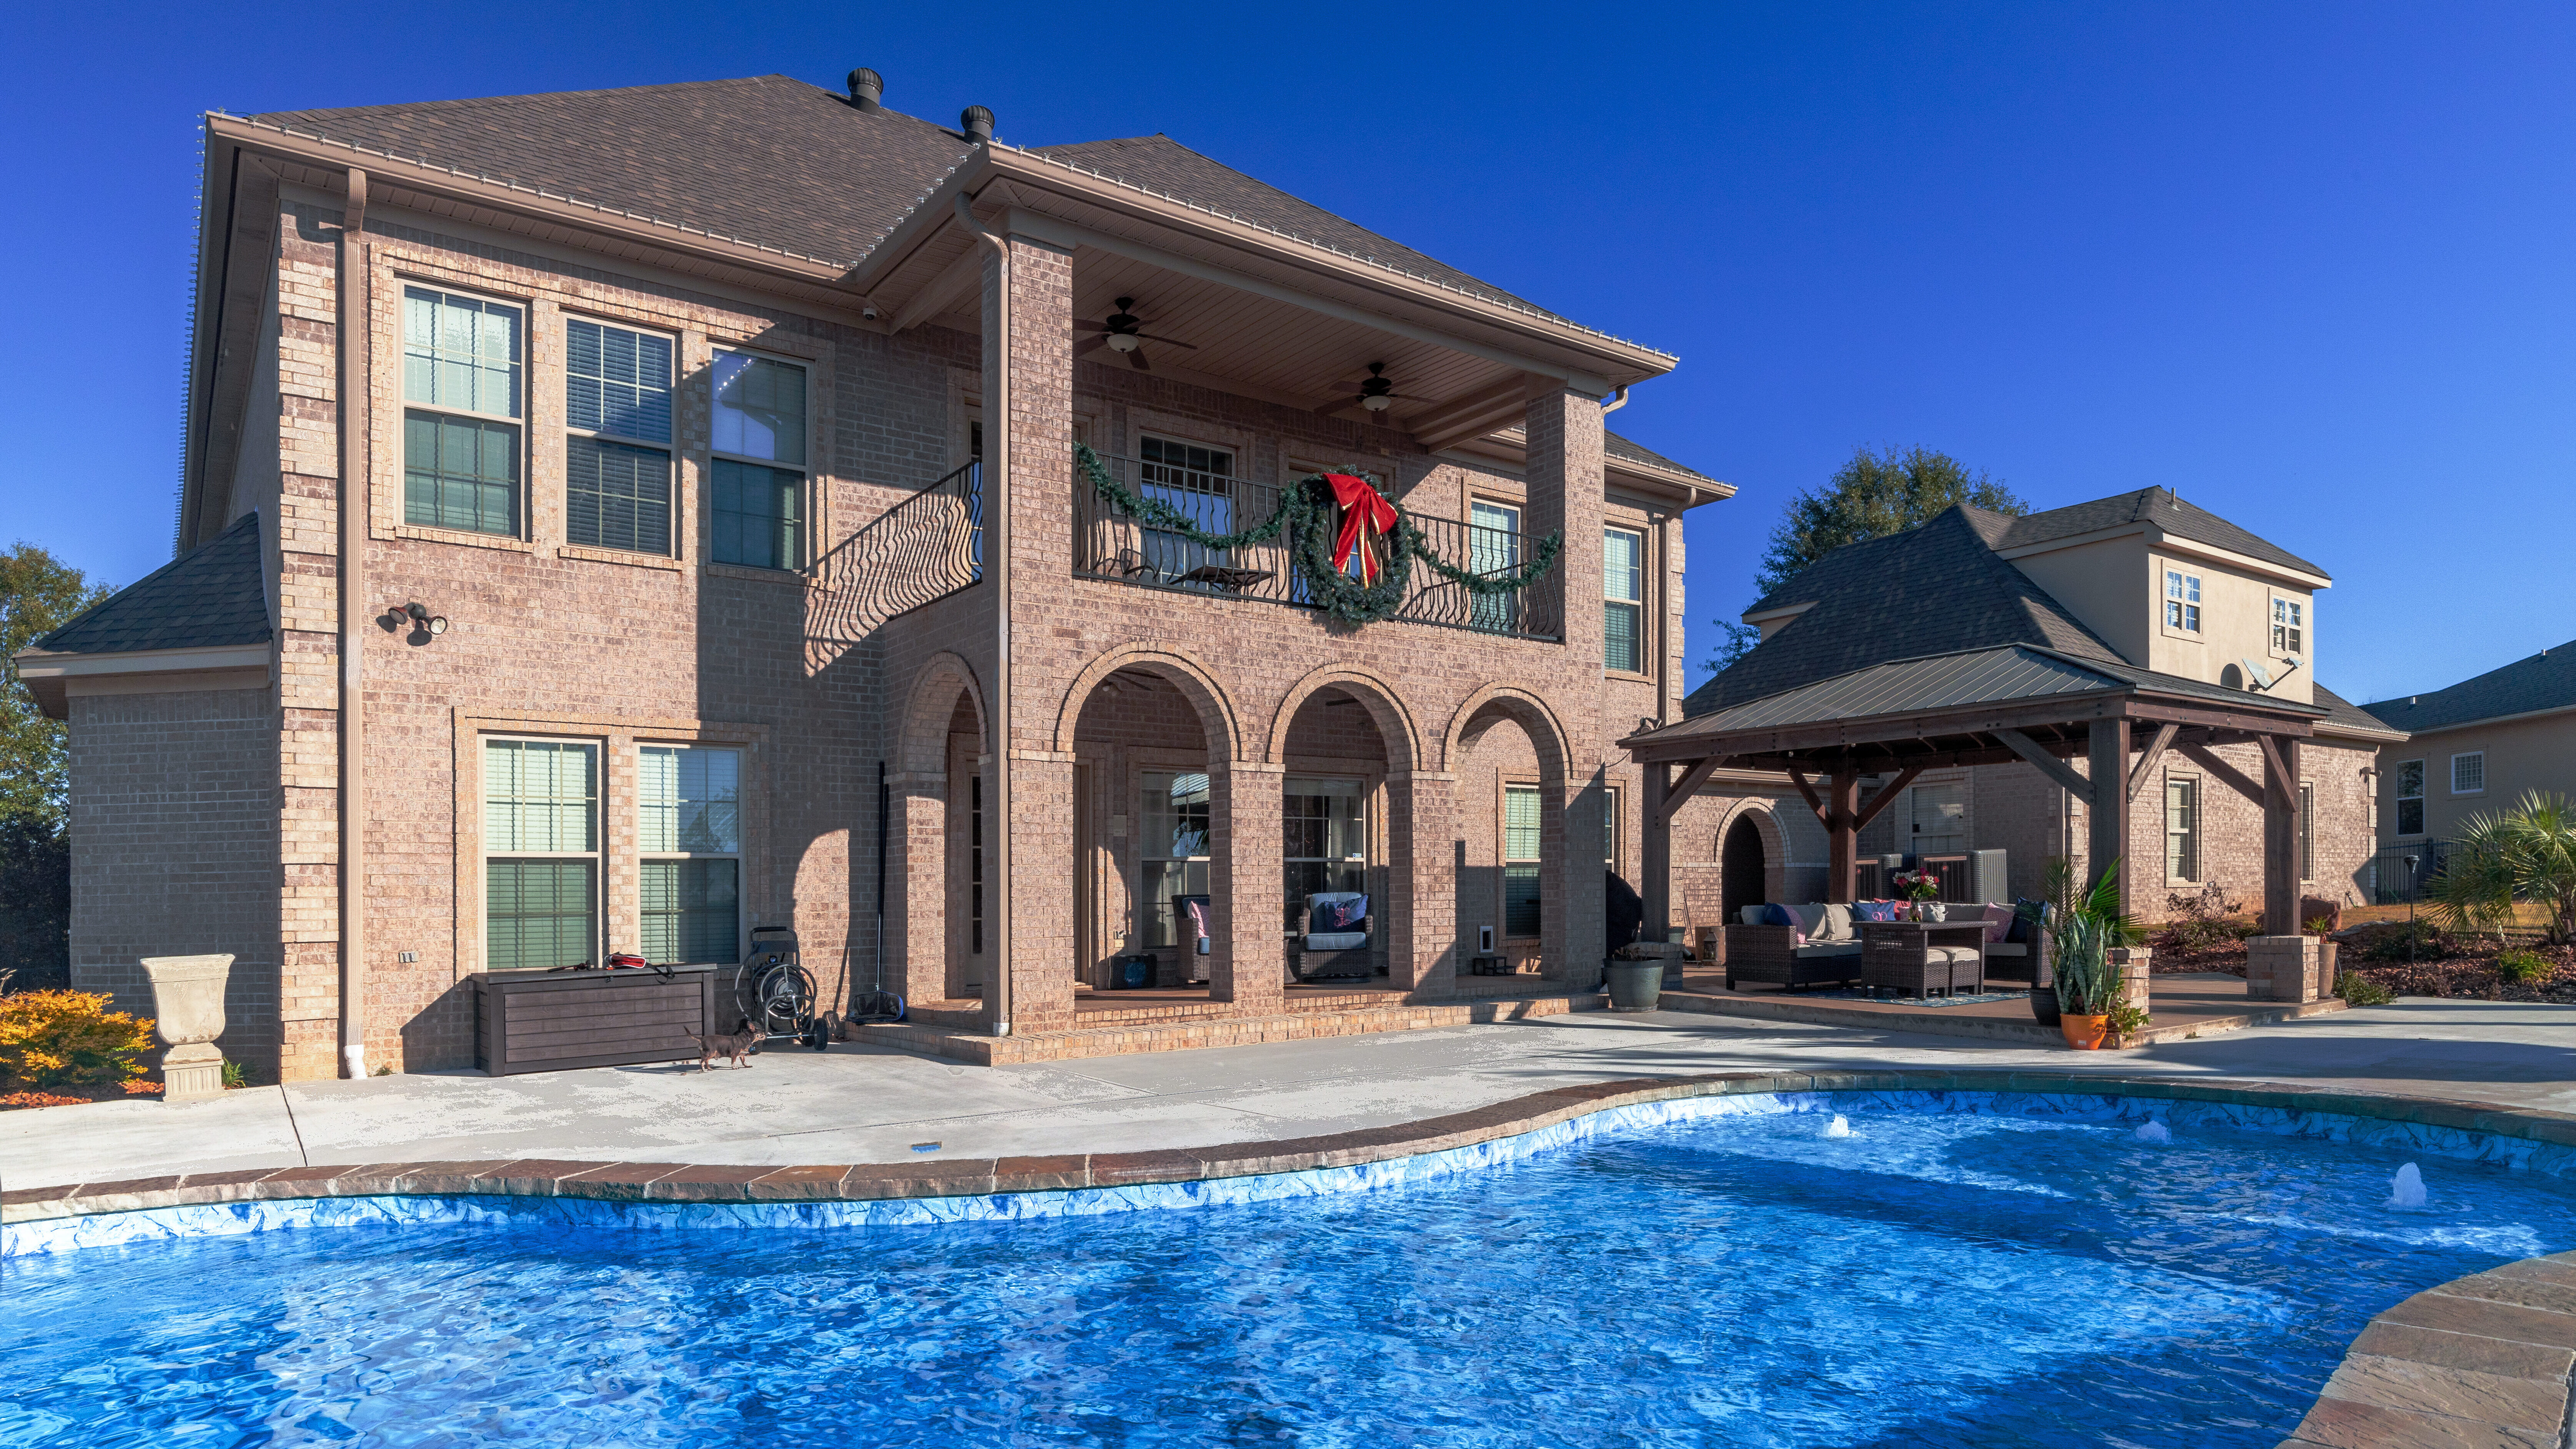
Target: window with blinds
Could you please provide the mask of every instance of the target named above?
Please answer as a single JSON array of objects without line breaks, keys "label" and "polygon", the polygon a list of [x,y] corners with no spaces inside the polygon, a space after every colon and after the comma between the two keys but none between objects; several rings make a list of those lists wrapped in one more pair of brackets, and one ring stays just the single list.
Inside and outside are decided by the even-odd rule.
[{"label": "window with blinds", "polygon": [[1537,788],[1515,786],[1505,788],[1502,850],[1504,937],[1512,939],[1535,939],[1542,929],[1540,792]]},{"label": "window with blinds", "polygon": [[740,960],[740,850],[739,751],[728,749],[645,745],[639,750],[637,786],[641,953],[657,964],[725,963]]},{"label": "window with blinds", "polygon": [[404,292],[404,518],[408,524],[516,537],[522,530],[520,428],[523,373],[523,313],[516,307],[412,285]]},{"label": "window with blinds", "polygon": [[566,536],[569,543],[670,556],[674,553],[672,509],[673,341],[666,336],[575,318],[566,323]]},{"label": "window with blinds", "polygon": [[2197,781],[2189,778],[2168,778],[2166,785],[2166,847],[2167,879],[2172,882],[2185,883],[2199,880],[2198,860]]},{"label": "window with blinds", "polygon": [[786,570],[798,569],[805,562],[807,514],[806,435],[806,370],[800,366],[738,352],[718,352],[714,358],[710,490],[711,556],[716,562]]},{"label": "window with blinds", "polygon": [[1645,672],[1644,608],[1644,535],[1628,529],[1605,528],[1605,567],[1604,661],[1606,669],[1634,673]]},{"label": "window with blinds", "polygon": [[487,970],[540,969],[594,961],[597,936],[598,827],[598,754],[596,745],[575,742],[490,738],[483,746],[483,823],[486,889],[485,946]]}]

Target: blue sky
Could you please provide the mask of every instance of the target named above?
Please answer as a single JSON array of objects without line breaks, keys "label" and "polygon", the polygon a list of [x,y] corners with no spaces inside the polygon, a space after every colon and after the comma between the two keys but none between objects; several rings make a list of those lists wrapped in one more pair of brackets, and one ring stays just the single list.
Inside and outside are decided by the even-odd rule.
[{"label": "blue sky", "polygon": [[889,106],[940,121],[984,103],[1023,145],[1158,131],[1553,308],[1683,356],[1614,420],[1624,432],[1742,489],[1690,519],[1692,654],[1704,658],[1790,492],[1817,484],[1858,445],[1929,445],[1991,472],[2042,508],[2160,483],[2324,565],[2337,580],[2316,611],[2320,679],[2358,700],[2436,687],[2576,637],[2576,593],[2567,579],[2576,434],[2576,172],[2576,6],[2217,5],[1175,6],[670,5],[60,8],[18,28],[7,177],[23,209],[0,243],[23,323],[0,402],[20,449],[0,477],[0,540],[33,539],[108,582],[129,582],[168,557],[197,181],[196,115],[785,73],[832,86],[859,63],[886,74]]}]

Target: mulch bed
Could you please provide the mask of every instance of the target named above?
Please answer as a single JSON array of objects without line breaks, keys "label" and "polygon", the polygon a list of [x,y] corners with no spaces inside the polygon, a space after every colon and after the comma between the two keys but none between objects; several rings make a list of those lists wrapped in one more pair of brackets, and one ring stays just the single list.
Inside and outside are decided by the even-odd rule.
[{"label": "mulch bed", "polygon": [[0,1111],[81,1105],[136,1096],[160,1096],[164,1087],[158,1082],[137,1080],[109,1086],[72,1086],[27,1089],[0,1094]]},{"label": "mulch bed", "polygon": [[[2492,939],[2474,941],[2432,933],[2420,946],[2421,958],[2415,962],[2366,959],[2371,955],[2403,953],[2405,936],[2400,925],[2366,925],[2340,933],[2339,968],[2370,979],[2397,996],[2576,1004],[2576,947],[2551,948],[2525,942],[2515,943],[2553,963],[2552,975],[2532,983],[2508,979],[2498,968]],[[2202,973],[2245,974],[2247,951],[2242,939],[2188,952],[2161,937],[2154,941],[2151,970],[2156,975]]]}]

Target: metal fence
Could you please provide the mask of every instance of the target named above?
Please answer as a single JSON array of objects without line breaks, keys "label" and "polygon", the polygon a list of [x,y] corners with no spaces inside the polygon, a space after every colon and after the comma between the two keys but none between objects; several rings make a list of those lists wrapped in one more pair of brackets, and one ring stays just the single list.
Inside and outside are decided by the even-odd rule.
[{"label": "metal fence", "polygon": [[2437,840],[2405,845],[2387,846],[2377,851],[2363,869],[2363,887],[2374,905],[2391,905],[2423,900],[2425,889],[2439,876],[2454,847],[2454,842]]},{"label": "metal fence", "polygon": [[849,645],[889,619],[971,585],[982,578],[983,502],[979,462],[970,462],[895,505],[816,562],[811,574],[818,589],[810,594],[808,636]]},{"label": "metal fence", "polygon": [[[1074,573],[1168,591],[1315,608],[1293,565],[1294,531],[1286,527],[1269,541],[1218,551],[1140,518],[1099,495],[1076,467]],[[1481,594],[1447,578],[1416,558],[1396,618],[1501,635],[1554,640],[1563,637],[1562,568],[1521,589]],[[1175,463],[1103,455],[1100,462],[1119,485],[1140,498],[1168,507],[1201,533],[1224,536],[1242,531],[1272,517],[1282,504],[1280,487]],[[1432,550],[1453,564],[1484,576],[1508,575],[1530,556],[1537,541],[1528,535],[1408,512]]]}]

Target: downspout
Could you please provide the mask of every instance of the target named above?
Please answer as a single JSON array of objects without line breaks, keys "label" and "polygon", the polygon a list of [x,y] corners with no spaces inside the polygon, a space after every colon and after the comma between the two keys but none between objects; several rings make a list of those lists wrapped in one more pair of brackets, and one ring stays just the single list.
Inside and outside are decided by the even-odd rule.
[{"label": "downspout", "polygon": [[970,198],[962,190],[953,197],[954,213],[970,235],[993,251],[998,265],[992,345],[998,350],[985,400],[985,570],[994,591],[997,655],[985,713],[994,797],[987,804],[986,851],[996,889],[986,903],[993,965],[987,985],[995,1036],[1011,1034],[1013,941],[1011,710],[1012,693],[1011,584],[1011,273],[1009,248],[1003,240],[985,229],[973,214]]},{"label": "downspout", "polygon": [[365,545],[369,494],[364,424],[359,399],[366,394],[363,358],[366,336],[363,233],[367,200],[367,173],[350,167],[338,250],[336,350],[338,363],[336,387],[339,542],[339,809],[338,892],[342,975],[339,1043],[346,1076],[365,1079],[366,974],[363,858],[365,815],[361,622],[366,613]]}]

